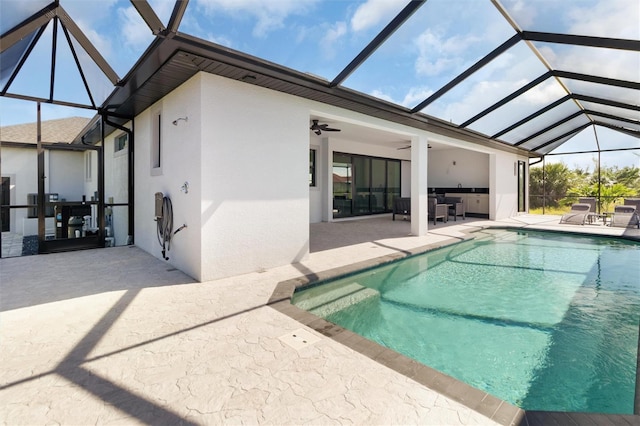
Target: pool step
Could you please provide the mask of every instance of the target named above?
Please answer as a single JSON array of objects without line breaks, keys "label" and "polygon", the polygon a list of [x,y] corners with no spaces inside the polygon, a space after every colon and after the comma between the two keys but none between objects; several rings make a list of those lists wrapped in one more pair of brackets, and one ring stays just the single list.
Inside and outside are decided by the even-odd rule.
[{"label": "pool step", "polygon": [[380,298],[380,293],[376,290],[366,287],[354,282],[346,284],[337,282],[339,283],[325,284],[314,289],[307,290],[304,294],[299,297],[294,297],[294,304],[300,308],[308,311],[315,315],[325,318],[332,314],[362,302]]}]

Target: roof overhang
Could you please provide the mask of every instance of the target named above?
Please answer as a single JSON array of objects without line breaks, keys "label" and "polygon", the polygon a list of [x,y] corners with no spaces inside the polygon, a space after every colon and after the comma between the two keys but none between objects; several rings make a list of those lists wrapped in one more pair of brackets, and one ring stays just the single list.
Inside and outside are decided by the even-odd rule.
[{"label": "roof overhang", "polygon": [[[222,46],[183,34],[178,33],[169,38],[158,37],[106,101],[99,114],[112,117],[114,122],[123,123],[138,115],[199,72],[206,72],[250,84],[334,106],[403,125],[491,148],[531,157],[538,157],[533,153],[487,137],[426,115],[340,86],[333,86],[326,80],[290,69]],[[95,142],[100,139],[95,117],[92,130],[82,135],[85,142]],[[104,128],[106,135],[115,129]]]}]

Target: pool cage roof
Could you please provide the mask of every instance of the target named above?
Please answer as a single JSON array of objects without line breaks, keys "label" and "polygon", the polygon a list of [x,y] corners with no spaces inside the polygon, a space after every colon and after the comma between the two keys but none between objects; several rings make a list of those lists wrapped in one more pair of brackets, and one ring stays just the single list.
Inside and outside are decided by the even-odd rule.
[{"label": "pool cage roof", "polygon": [[[65,9],[65,0],[20,2],[7,0],[0,7],[0,95],[96,110],[124,120],[140,112],[201,70],[409,125],[523,153],[533,157],[547,155],[590,127],[593,141],[576,148],[580,152],[640,149],[640,4],[635,0],[567,0],[562,2],[505,0],[327,1],[234,2],[177,0],[170,9],[165,4],[143,0],[118,3],[119,12],[110,16],[105,8],[105,19],[120,20],[135,8],[135,20],[127,19],[128,31],[146,26],[148,47],[122,79]],[[106,27],[91,28],[93,39],[114,37],[120,24],[111,21]],[[26,74],[30,64],[42,77],[20,83],[21,74]],[[48,58],[44,67],[34,58],[38,55]],[[58,89],[74,83],[79,90]],[[598,138],[597,129],[604,129],[607,136]],[[97,14],[105,3],[94,2]]]}]

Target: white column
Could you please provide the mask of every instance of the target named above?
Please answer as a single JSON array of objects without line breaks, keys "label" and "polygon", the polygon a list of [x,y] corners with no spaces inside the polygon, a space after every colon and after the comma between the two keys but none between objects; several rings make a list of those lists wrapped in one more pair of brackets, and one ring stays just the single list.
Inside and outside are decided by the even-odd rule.
[{"label": "white column", "polygon": [[411,148],[411,233],[416,236],[427,235],[428,211],[428,185],[427,181],[428,149],[428,141],[426,137],[416,137],[412,137]]},{"label": "white column", "polygon": [[333,220],[333,153],[328,138],[324,137],[321,140],[320,159],[319,159],[323,172],[317,177],[321,186],[322,208],[322,222],[329,222]]}]

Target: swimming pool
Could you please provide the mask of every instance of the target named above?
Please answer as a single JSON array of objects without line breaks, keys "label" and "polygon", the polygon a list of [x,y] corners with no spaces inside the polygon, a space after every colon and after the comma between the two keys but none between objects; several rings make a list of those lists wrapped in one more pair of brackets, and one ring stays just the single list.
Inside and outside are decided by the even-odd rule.
[{"label": "swimming pool", "polygon": [[527,231],[486,230],[476,234],[475,239],[298,291],[293,296],[292,303],[332,322],[527,410],[572,411],[633,414],[640,311],[640,244],[613,239]]}]

